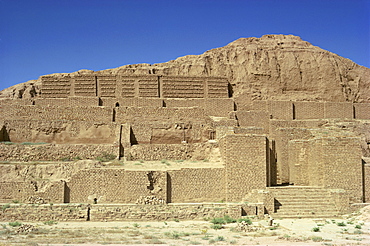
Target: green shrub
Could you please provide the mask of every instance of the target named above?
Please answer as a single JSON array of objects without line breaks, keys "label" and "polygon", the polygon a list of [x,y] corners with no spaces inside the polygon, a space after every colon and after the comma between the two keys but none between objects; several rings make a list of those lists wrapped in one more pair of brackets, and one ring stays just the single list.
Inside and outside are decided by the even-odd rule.
[{"label": "green shrub", "polygon": [[17,227],[22,225],[22,223],[16,221],[14,222],[9,222],[8,224],[13,227]]},{"label": "green shrub", "polygon": [[223,236],[219,236],[214,240],[217,241],[225,241],[225,238]]},{"label": "green shrub", "polygon": [[322,242],[323,240],[323,238],[318,236],[313,236],[315,237],[311,237],[311,240],[315,242]]},{"label": "green shrub", "polygon": [[49,221],[42,222],[46,225],[51,225],[49,226],[54,225],[59,223],[53,220],[51,220]]},{"label": "green shrub", "polygon": [[358,229],[362,229],[362,226],[360,225],[356,225],[355,228]]},{"label": "green shrub", "polygon": [[311,231],[316,232],[320,232],[320,228],[319,227],[315,227],[311,229],[313,230]]},{"label": "green shrub", "polygon": [[225,224],[225,222],[224,218],[213,218],[210,222],[213,224]]},{"label": "green shrub", "polygon": [[232,218],[228,215],[225,215],[224,218],[223,218],[226,223],[235,223],[236,221],[237,220]]},{"label": "green shrub", "polygon": [[339,222],[338,221],[337,226],[345,226],[347,225],[343,222]]},{"label": "green shrub", "polygon": [[12,202],[16,204],[21,203],[17,200],[13,200]]},{"label": "green shrub", "polygon": [[212,229],[218,230],[223,228],[223,225],[221,224],[213,224],[210,226],[211,228]]}]

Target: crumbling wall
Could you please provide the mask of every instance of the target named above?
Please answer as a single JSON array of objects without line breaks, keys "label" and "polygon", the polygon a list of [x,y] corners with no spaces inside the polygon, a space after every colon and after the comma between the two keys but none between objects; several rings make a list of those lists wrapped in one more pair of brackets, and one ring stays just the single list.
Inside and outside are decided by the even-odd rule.
[{"label": "crumbling wall", "polygon": [[4,129],[8,137],[8,141],[16,143],[28,142],[33,143],[38,143],[42,142],[46,143],[69,144],[113,144],[119,136],[119,129],[120,125],[113,123],[97,123],[90,121],[71,121],[55,120],[51,121],[41,120],[30,120],[26,121],[22,120],[4,120]]},{"label": "crumbling wall", "polygon": [[24,182],[0,182],[0,202],[11,203],[16,201],[22,203],[33,203],[37,201],[41,203],[51,203],[49,202],[58,203],[64,203],[64,181],[52,182],[46,187],[43,187],[43,189],[40,189],[35,181],[26,181]]},{"label": "crumbling wall", "polygon": [[0,161],[45,161],[64,160],[91,159],[95,159],[102,156],[111,155],[117,157],[119,149],[117,145],[91,144],[32,144],[33,143],[16,144],[0,143]]}]

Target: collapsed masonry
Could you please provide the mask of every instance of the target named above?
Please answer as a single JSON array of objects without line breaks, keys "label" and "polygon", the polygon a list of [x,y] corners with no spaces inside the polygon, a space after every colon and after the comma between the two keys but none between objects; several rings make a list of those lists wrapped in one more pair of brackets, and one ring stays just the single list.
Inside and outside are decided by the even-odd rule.
[{"label": "collapsed masonry", "polygon": [[[64,180],[49,183],[40,190],[36,176],[22,181],[0,181],[0,202],[7,203],[15,200],[26,203],[36,199],[50,203],[161,204],[219,202],[238,203],[239,216],[266,213],[283,216],[334,216],[350,211],[350,205],[370,201],[370,167],[363,156],[369,156],[370,137],[362,133],[370,131],[370,103],[304,102],[280,101],[255,101],[241,110],[235,104],[227,78],[219,77],[195,77],[144,75],[133,76],[96,73],[85,75],[51,75],[42,77],[41,97],[15,100],[5,99],[0,101],[0,160],[3,166],[10,166],[9,162],[56,161],[79,159],[93,159],[105,155],[114,155],[117,159],[136,160],[211,160],[214,153],[220,153],[221,161],[213,166],[186,167],[161,170],[133,170],[99,166],[80,169]],[[21,170],[22,166],[12,164],[11,171]],[[2,218],[6,217],[6,211],[0,211]],[[120,214],[120,219],[129,219],[126,215]]]}]

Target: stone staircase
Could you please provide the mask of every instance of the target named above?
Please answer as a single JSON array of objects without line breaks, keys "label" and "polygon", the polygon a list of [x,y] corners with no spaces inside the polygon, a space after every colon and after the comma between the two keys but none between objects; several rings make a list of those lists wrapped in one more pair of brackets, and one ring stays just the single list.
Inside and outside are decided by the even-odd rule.
[{"label": "stone staircase", "polygon": [[274,202],[275,206],[275,212],[271,215],[275,218],[326,218],[337,217],[339,214],[331,198],[330,193],[328,189],[318,187],[292,186],[284,186],[280,187],[270,187],[268,188],[271,193],[275,198]]}]

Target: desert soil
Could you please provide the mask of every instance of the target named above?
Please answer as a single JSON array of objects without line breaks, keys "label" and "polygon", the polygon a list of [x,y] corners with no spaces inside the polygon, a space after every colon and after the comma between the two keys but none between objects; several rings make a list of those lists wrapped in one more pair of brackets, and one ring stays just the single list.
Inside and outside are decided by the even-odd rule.
[{"label": "desert soil", "polygon": [[273,226],[268,226],[268,219],[261,220],[253,219],[253,224],[249,227],[252,231],[244,231],[238,230],[238,223],[225,224],[222,229],[212,229],[211,221],[197,221],[125,222],[37,222],[33,223],[20,222],[24,225],[29,224],[33,226],[34,230],[30,232],[17,232],[21,226],[12,226],[7,222],[0,222],[0,246],[11,245],[25,245],[29,246],[46,245],[82,245],[86,246],[109,245],[152,245],[156,244],[169,245],[370,245],[370,206],[363,208],[360,212],[333,219],[275,219]]}]

